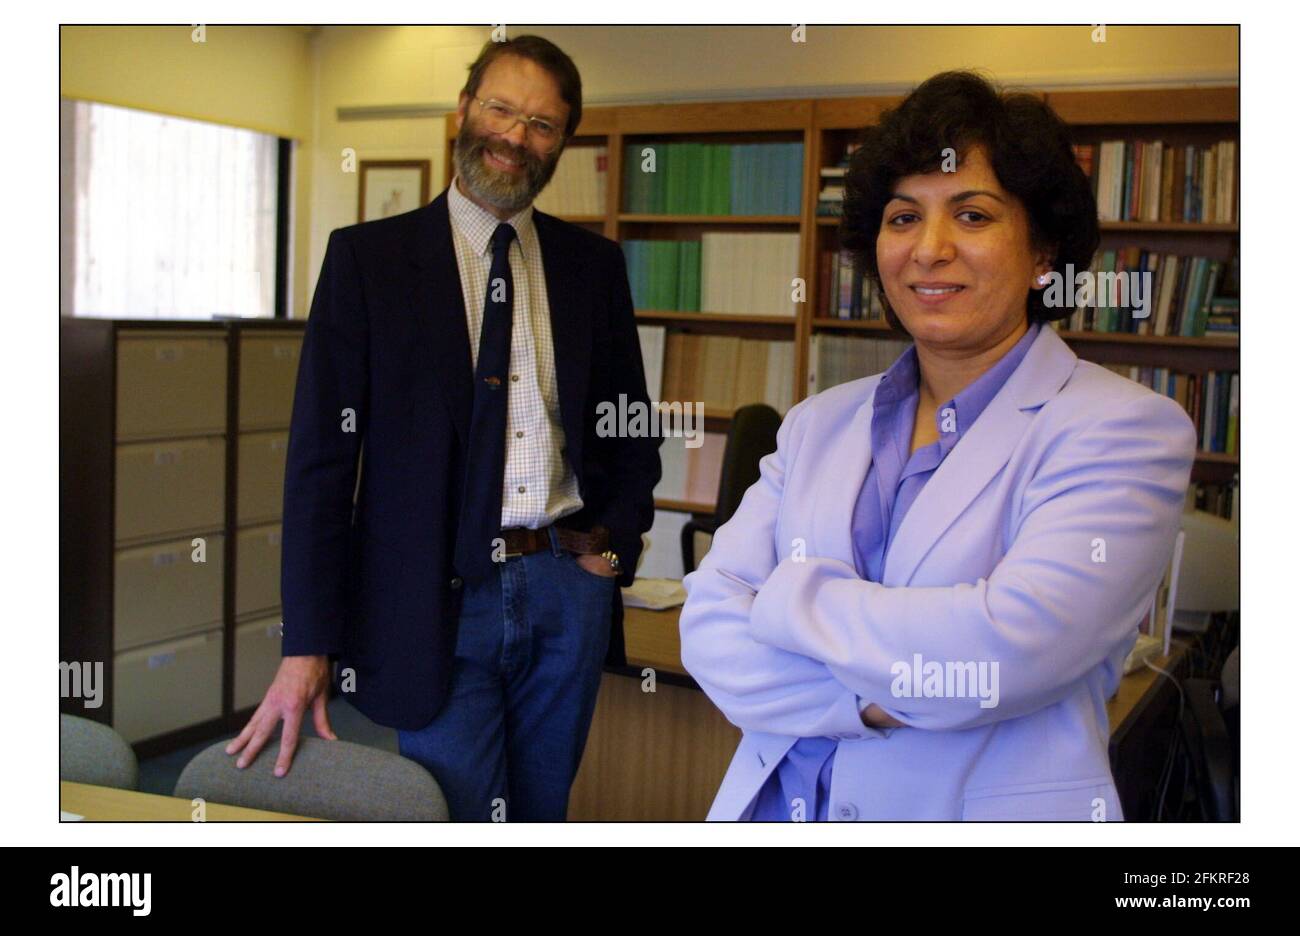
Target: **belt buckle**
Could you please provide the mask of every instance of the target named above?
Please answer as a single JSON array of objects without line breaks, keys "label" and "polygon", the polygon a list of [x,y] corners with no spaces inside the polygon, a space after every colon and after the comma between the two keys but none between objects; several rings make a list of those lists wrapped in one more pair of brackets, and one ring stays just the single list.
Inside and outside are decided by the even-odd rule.
[{"label": "belt buckle", "polygon": [[[504,554],[504,558],[508,559],[524,555],[523,551],[509,551],[509,547]],[[502,531],[503,535],[502,536],[503,543],[508,542],[508,537],[504,535],[507,531]]]}]

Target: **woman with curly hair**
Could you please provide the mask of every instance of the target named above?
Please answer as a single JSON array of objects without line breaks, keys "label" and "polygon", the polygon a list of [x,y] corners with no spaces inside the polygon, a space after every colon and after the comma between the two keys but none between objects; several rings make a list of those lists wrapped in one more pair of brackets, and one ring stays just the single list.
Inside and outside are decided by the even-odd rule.
[{"label": "woman with curly hair", "polygon": [[831,388],[791,408],[757,480],[686,585],[689,597],[681,615],[682,658],[691,675],[744,735],[711,810],[710,819],[793,820],[1119,820],[1122,815],[1108,760],[1106,700],[1115,691],[1140,621],[1172,551],[1196,447],[1194,425],[1176,402],[1077,357],[1047,323],[1071,314],[1052,278],[1088,268],[1099,239],[1096,206],[1086,177],[1074,160],[1068,129],[1043,101],[1026,94],[1003,93],[974,72],[947,72],[926,80],[866,133],[848,169],[841,241],[886,297],[887,316],[913,343],[887,372]]}]

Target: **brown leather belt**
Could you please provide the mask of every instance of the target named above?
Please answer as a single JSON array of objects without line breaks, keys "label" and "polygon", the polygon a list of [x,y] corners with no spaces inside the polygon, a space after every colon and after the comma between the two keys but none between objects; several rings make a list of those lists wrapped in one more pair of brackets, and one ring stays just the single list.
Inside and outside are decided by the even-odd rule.
[{"label": "brown leather belt", "polygon": [[[588,533],[554,525],[556,540],[561,549],[577,554],[600,554],[609,548],[608,531],[600,526]],[[506,556],[526,555],[551,548],[550,527],[538,529],[514,528],[501,530],[500,535],[505,543]]]}]

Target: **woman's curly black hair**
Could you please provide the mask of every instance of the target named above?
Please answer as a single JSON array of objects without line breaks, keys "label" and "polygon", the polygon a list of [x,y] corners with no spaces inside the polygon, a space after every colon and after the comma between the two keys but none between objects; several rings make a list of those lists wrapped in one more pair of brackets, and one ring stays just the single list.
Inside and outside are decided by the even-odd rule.
[{"label": "woman's curly black hair", "polygon": [[[1100,239],[1096,205],[1089,181],[1075,159],[1070,129],[1046,103],[1030,94],[1003,92],[975,71],[959,70],[936,74],[914,89],[897,107],[885,112],[878,124],[864,130],[859,148],[852,154],[846,176],[840,243],[866,276],[881,288],[875,250],[884,212],[898,178],[939,170],[945,148],[953,148],[959,161],[975,146],[982,147],[1001,186],[1021,201],[1029,217],[1031,244],[1050,253],[1053,269],[1064,274],[1069,263],[1075,271],[1088,270]],[[1071,306],[1048,308],[1043,303],[1043,291],[1026,289],[1028,322],[1061,320],[1074,312]],[[880,288],[890,326],[905,332]]]}]

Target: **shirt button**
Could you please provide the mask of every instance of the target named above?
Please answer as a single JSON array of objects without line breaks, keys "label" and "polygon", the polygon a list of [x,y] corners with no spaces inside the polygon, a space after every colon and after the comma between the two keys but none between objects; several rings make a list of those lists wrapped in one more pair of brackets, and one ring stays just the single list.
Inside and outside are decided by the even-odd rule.
[{"label": "shirt button", "polygon": [[858,811],[856,806],[850,802],[844,802],[836,805],[835,810],[836,818],[841,821],[855,821],[858,816]]},{"label": "shirt button", "polygon": [[511,376],[511,381],[513,382],[517,382],[520,378],[518,374],[515,374]]},{"label": "shirt button", "polygon": [[517,492],[521,494],[526,493],[526,487],[522,485],[517,488]]},{"label": "shirt button", "polygon": [[458,590],[463,586],[463,581],[461,577],[457,576],[449,580],[449,585],[452,590]]},{"label": "shirt button", "polygon": [[518,438],[522,438],[524,434],[525,433],[521,430],[515,433],[515,437]]}]

